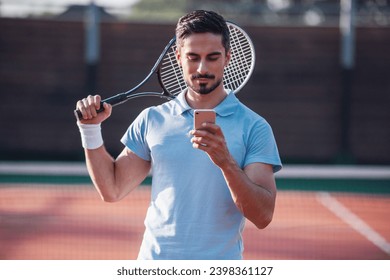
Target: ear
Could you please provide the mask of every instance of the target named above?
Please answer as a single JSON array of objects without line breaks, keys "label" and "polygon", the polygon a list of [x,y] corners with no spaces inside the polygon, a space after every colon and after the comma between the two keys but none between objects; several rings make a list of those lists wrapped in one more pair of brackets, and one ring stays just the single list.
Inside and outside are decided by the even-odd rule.
[{"label": "ear", "polygon": [[182,66],[181,61],[180,49],[181,48],[177,47],[176,51],[176,55],[175,53],[177,62],[180,66]]},{"label": "ear", "polygon": [[225,66],[224,64],[225,68],[229,63],[231,58],[231,50],[229,50],[226,55],[225,60]]}]

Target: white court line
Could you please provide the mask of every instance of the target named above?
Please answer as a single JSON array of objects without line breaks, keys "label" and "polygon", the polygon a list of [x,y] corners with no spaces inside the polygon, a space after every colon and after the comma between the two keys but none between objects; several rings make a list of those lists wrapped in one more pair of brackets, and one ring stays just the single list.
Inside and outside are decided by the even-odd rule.
[{"label": "white court line", "polygon": [[[328,179],[342,178],[345,179],[390,179],[390,166],[367,166],[323,165],[284,165],[283,169],[275,174],[275,178],[305,178]],[[88,174],[85,162],[14,162],[0,161],[0,174],[43,175],[88,175]]]},{"label": "white court line", "polygon": [[48,162],[0,162],[0,174],[17,175],[89,175],[85,163],[74,162],[74,163]]},{"label": "white court line", "polygon": [[333,165],[291,165],[287,165],[280,171],[275,174],[276,178],[306,178],[343,179],[390,179],[390,166],[373,166]]},{"label": "white court line", "polygon": [[388,243],[384,237],[383,237],[373,229],[366,223],[341,203],[337,199],[333,197],[327,192],[320,192],[317,194],[317,198],[322,205],[323,205],[343,221],[346,223],[356,231],[362,235],[380,249],[388,255],[390,255],[390,243]]}]

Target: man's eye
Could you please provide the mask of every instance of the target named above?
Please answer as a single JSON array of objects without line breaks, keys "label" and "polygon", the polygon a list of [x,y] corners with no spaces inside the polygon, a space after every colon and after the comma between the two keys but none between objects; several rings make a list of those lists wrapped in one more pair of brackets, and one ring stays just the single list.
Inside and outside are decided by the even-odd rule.
[{"label": "man's eye", "polygon": [[211,56],[207,58],[211,61],[215,61],[219,59],[219,56]]},{"label": "man's eye", "polygon": [[189,61],[197,61],[199,58],[196,56],[189,56],[187,57]]}]

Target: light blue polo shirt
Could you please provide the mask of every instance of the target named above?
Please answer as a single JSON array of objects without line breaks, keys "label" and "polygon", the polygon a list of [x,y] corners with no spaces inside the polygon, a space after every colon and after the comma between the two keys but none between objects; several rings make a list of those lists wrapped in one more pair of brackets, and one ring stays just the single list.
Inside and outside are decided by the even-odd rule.
[{"label": "light blue polo shirt", "polygon": [[[193,110],[185,101],[185,92],[182,92],[177,98],[158,106],[145,109],[130,126],[121,140],[123,144],[143,159],[151,161],[153,173],[150,204],[145,219],[145,232],[138,259],[241,259],[243,250],[242,233],[245,219],[234,203],[221,171],[211,161],[206,153],[191,146],[189,131],[193,128]],[[222,128],[229,150],[241,168],[251,163],[258,162],[272,164],[275,172],[282,168],[276,143],[270,126],[265,120],[240,102],[232,92],[215,108],[217,114],[216,123]]]}]

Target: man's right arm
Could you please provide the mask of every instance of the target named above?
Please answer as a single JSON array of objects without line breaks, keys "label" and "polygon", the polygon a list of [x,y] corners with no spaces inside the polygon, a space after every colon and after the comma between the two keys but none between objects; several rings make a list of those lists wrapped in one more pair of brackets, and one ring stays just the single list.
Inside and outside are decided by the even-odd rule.
[{"label": "man's right arm", "polygon": [[118,201],[125,197],[130,192],[143,182],[150,170],[150,162],[142,159],[126,147],[115,160],[109,155],[104,146],[92,150],[85,149],[86,162],[89,174],[94,184],[102,199],[107,202],[113,202]]},{"label": "man's right arm", "polygon": [[95,113],[100,107],[100,95],[94,96],[89,96],[77,102],[76,107],[82,113],[83,118],[78,121],[85,153],[87,168],[90,176],[97,190],[104,201],[113,202],[120,200],[141,183],[146,177],[150,170],[150,162],[140,158],[126,147],[116,159],[115,159],[108,153],[104,146],[100,130],[100,124],[111,115],[112,107],[108,104],[104,104],[104,111],[100,113]]}]

